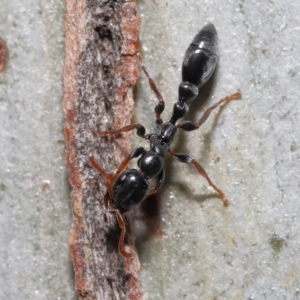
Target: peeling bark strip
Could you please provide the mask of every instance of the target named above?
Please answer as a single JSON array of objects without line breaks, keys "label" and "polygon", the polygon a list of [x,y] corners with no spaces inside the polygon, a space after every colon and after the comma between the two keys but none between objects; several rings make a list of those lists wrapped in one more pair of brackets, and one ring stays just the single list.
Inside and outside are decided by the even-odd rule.
[{"label": "peeling bark strip", "polygon": [[[107,0],[66,0],[66,14],[65,18],[66,36],[66,55],[64,73],[64,86],[65,90],[63,107],[66,118],[65,128],[66,146],[66,157],[72,189],[72,195],[73,219],[70,240],[70,248],[74,266],[76,287],[80,299],[128,299],[137,300],[142,298],[142,294],[137,276],[140,267],[137,255],[125,261],[119,254],[117,248],[120,231],[117,224],[115,215],[107,211],[103,203],[103,199],[106,188],[104,180],[90,165],[87,159],[91,151],[99,163],[108,172],[114,172],[120,163],[130,151],[129,136],[124,136],[115,138],[95,136],[92,131],[119,128],[130,123],[133,106],[133,87],[138,77],[135,55],[138,49],[137,33],[140,22],[135,1]],[[128,227],[126,244],[131,245],[133,251],[134,236],[132,231],[131,220],[127,217]]]}]

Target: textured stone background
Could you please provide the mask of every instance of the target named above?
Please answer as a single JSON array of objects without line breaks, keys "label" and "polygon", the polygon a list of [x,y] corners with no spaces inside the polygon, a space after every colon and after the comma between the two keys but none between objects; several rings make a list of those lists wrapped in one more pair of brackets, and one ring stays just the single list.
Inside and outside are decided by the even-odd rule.
[{"label": "textured stone background", "polygon": [[[208,21],[214,22],[219,35],[220,57],[217,73],[202,91],[207,106],[240,88],[243,100],[232,102],[211,116],[201,130],[189,133],[181,132],[174,144],[173,151],[191,154],[202,163],[212,180],[226,193],[232,204],[225,208],[205,181],[192,167],[170,159],[166,162],[167,180],[159,196],[161,203],[160,225],[164,236],[146,235],[142,222],[137,221],[137,242],[142,264],[141,277],[146,299],[299,299],[300,277],[299,253],[300,243],[300,203],[299,198],[300,162],[299,135],[295,129],[300,120],[299,104],[300,66],[299,16],[300,4],[296,1],[244,1],[140,0],[139,5],[142,16],[141,40],[144,60],[149,71],[158,84],[167,103],[166,118],[170,116],[173,103],[176,99],[183,54],[194,35]],[[59,1],[27,1],[25,5],[16,0],[0,1],[0,36],[8,43],[9,57],[6,73],[0,74],[0,145],[1,149],[0,186],[0,299],[74,299],[72,270],[68,252],[68,240],[70,221],[69,192],[63,155],[62,75],[63,49],[63,3]],[[136,90],[137,97],[135,121],[145,124],[150,131],[154,119],[153,108],[156,101],[143,76]],[[194,103],[189,118],[196,120],[201,114],[201,106]],[[143,145],[143,141],[133,137],[134,145]]]},{"label": "textured stone background", "polygon": [[[149,71],[158,83],[166,102],[170,104],[165,115],[170,116],[172,105],[176,98],[182,60],[184,52],[193,37],[207,21],[213,22],[219,34],[220,57],[218,69],[211,83],[203,89],[203,96],[207,98],[206,107],[228,94],[240,89],[243,95],[242,100],[232,102],[209,118],[201,130],[188,133],[183,132],[173,146],[176,152],[190,153],[201,162],[213,181],[226,193],[232,204],[225,209],[218,198],[212,197],[213,191],[190,165],[181,164],[174,160],[167,161],[167,181],[160,195],[162,202],[162,228],[165,235],[162,239],[155,238],[139,243],[142,265],[141,275],[147,299],[299,299],[300,277],[299,253],[300,243],[300,201],[299,196],[300,166],[299,130],[300,116],[299,105],[300,65],[298,57],[300,52],[299,21],[300,2],[292,1],[164,1],[146,1],[141,2],[142,23],[141,36],[145,61]],[[156,99],[146,91],[141,90],[137,102],[138,119],[151,126],[148,117]],[[196,103],[191,108],[190,118],[196,120],[201,114],[201,108]],[[145,89],[146,81],[142,80],[141,84]]]},{"label": "textured stone background", "polygon": [[0,145],[1,149],[0,188],[0,298],[12,300],[19,299],[75,299],[73,273],[68,248],[71,212],[69,191],[64,156],[64,144],[62,102],[63,91],[62,76],[64,53],[64,31],[63,22],[64,6],[62,1],[41,1],[31,0],[22,2],[17,0],[0,0],[0,36],[6,41],[9,53],[6,73],[0,74]]}]

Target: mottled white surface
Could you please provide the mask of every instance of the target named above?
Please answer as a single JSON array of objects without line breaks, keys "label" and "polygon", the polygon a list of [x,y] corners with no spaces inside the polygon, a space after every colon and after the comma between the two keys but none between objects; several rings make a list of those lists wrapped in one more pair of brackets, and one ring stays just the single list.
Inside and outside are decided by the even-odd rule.
[{"label": "mottled white surface", "polygon": [[0,298],[9,300],[24,299],[74,299],[74,283],[68,248],[71,209],[64,157],[64,147],[62,101],[62,73],[64,52],[63,19],[64,8],[62,1],[36,1],[0,0],[0,37],[6,41],[9,53],[6,72],[0,74],[0,158],[1,162],[0,175]]},{"label": "mottled white surface", "polygon": [[[216,74],[203,90],[203,99],[207,98],[206,106],[239,89],[243,95],[243,100],[232,102],[211,116],[200,131],[179,133],[173,149],[177,152],[189,153],[202,163],[212,179],[226,194],[232,203],[226,209],[205,181],[192,167],[170,159],[166,161],[167,179],[161,193],[161,226],[164,233],[163,238],[153,235],[137,239],[142,265],[141,277],[146,300],[167,299],[256,299],[299,299],[300,277],[299,251],[300,245],[299,157],[299,136],[296,127],[300,120],[299,105],[300,1],[249,1],[139,0],[142,17],[141,39],[144,59],[149,71],[159,85],[167,104],[165,116],[169,117],[177,94],[183,54],[194,35],[209,20],[217,27],[220,44],[220,59]],[[0,36],[8,43],[9,57],[7,72],[0,74],[0,143],[1,153],[0,182],[0,299],[74,299],[72,275],[68,251],[68,238],[70,222],[69,194],[63,155],[62,110],[63,11],[63,3],[59,1],[11,1],[0,0]],[[137,90],[136,115],[133,119],[151,128],[154,118],[153,110],[156,100],[143,78]],[[202,113],[196,102],[191,108],[190,118],[196,120]],[[140,139],[134,138],[135,145],[146,145]]]},{"label": "mottled white surface", "polygon": [[[182,164],[174,160],[166,160],[167,180],[159,195],[161,199],[161,226],[165,235],[161,238],[153,236],[138,239],[142,265],[141,278],[147,300],[170,299],[300,299],[300,265],[299,261],[300,241],[300,201],[299,197],[300,163],[299,133],[296,126],[300,123],[299,97],[300,73],[300,24],[299,19],[300,1],[195,1],[191,0],[171,1],[145,1],[139,1],[142,18],[141,40],[144,60],[149,72],[157,82],[167,104],[165,119],[170,117],[172,106],[177,97],[177,88],[180,81],[180,69],[185,50],[198,30],[207,22],[213,22],[219,34],[220,57],[217,71],[212,81],[202,90],[208,106],[219,99],[240,89],[243,95],[242,100],[232,102],[211,116],[199,131],[180,133],[172,148],[177,152],[189,153],[202,163],[211,178],[226,194],[231,201],[231,205],[225,208],[205,181],[191,165]],[[151,127],[154,120],[153,108],[156,101],[144,78],[139,85],[135,120]],[[193,104],[189,118],[196,120],[201,114],[201,107]],[[142,144],[138,139],[134,138],[135,145]]]}]

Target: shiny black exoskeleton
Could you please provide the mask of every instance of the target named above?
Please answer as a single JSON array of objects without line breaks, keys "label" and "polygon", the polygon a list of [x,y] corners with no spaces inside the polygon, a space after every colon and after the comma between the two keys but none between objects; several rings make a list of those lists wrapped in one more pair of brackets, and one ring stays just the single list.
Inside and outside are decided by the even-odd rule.
[{"label": "shiny black exoskeleton", "polygon": [[[218,38],[214,25],[210,23],[201,29],[199,33],[196,35],[186,51],[182,66],[182,81],[179,86],[178,93],[178,101],[174,104],[172,116],[169,121],[163,122],[160,116],[164,110],[165,104],[162,97],[153,80],[149,75],[140,58],[141,67],[148,79],[151,88],[157,96],[159,103],[155,106],[156,120],[156,132],[151,134],[145,134],[145,127],[139,124],[133,124],[114,131],[96,131],[101,135],[114,135],[136,129],[137,135],[147,140],[150,146],[149,150],[145,150],[142,146],[136,149],[123,161],[114,175],[108,175],[96,162],[93,156],[89,157],[91,163],[106,179],[108,191],[105,201],[111,209],[116,212],[119,225],[122,230],[119,245],[119,251],[124,256],[130,255],[124,248],[125,225],[122,216],[125,212],[131,211],[133,207],[141,202],[149,195],[157,192],[163,183],[165,177],[164,164],[164,159],[167,153],[168,153],[180,162],[193,164],[199,173],[206,178],[208,182],[223,199],[224,205],[228,205],[228,200],[220,189],[214,185],[203,168],[195,159],[188,155],[173,153],[170,148],[177,131],[180,128],[186,131],[190,131],[198,129],[210,115],[211,111],[221,104],[240,97],[240,93],[236,93],[221,100],[206,110],[203,115],[197,123],[186,121],[181,124],[176,124],[176,122],[188,113],[190,103],[197,97],[200,88],[210,78],[216,67],[218,58]],[[132,158],[139,158],[138,163],[138,170],[134,169],[125,170],[129,162]]]}]

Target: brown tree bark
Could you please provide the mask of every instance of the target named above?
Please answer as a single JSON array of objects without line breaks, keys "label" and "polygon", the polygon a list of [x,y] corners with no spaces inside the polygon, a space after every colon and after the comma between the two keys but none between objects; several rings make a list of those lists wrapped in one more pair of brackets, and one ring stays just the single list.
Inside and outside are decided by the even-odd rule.
[{"label": "brown tree bark", "polygon": [[118,252],[117,247],[120,231],[114,214],[109,212],[104,206],[103,199],[106,189],[104,178],[93,169],[88,161],[88,154],[92,153],[103,169],[112,174],[124,158],[130,151],[130,144],[128,135],[123,135],[119,137],[99,137],[92,133],[96,130],[119,128],[130,123],[133,106],[133,87],[138,77],[135,54],[138,50],[137,32],[140,22],[135,1],[107,0],[66,0],[66,14],[65,18],[66,36],[64,78],[64,101],[63,106],[66,119],[65,127],[66,147],[66,157],[72,189],[71,193],[73,212],[73,217],[70,241],[70,248],[74,266],[76,288],[80,299],[142,299],[142,294],[137,275],[140,267],[138,258],[134,249],[134,237],[130,217],[126,217],[127,225],[127,236],[126,243],[134,254],[131,259],[124,259]]}]

